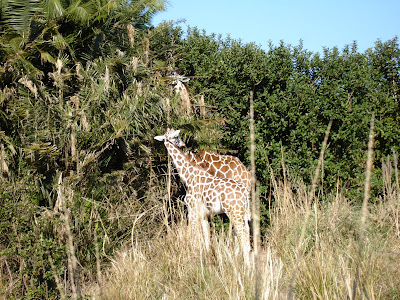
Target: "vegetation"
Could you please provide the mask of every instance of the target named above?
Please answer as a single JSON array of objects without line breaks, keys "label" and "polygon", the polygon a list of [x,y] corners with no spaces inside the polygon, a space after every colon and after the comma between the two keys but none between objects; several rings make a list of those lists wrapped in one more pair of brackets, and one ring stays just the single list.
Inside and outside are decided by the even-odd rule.
[{"label": "vegetation", "polygon": [[[312,204],[306,201],[310,190],[301,182],[278,181],[273,178],[273,194],[277,204],[271,212],[271,223],[265,236],[267,240],[261,252],[258,271],[261,275],[259,296],[263,299],[286,299],[291,289],[295,299],[354,299],[354,291],[358,299],[397,299],[399,295],[399,223],[398,186],[393,186],[389,193],[385,194],[382,203],[370,205],[365,231],[365,240],[361,254],[359,250],[360,208],[356,207],[344,196],[342,188],[338,186],[336,191],[317,198],[322,204],[317,201]],[[85,289],[89,295],[96,297],[101,295],[106,299],[137,299],[148,298],[195,299],[255,299],[254,287],[255,270],[247,271],[240,255],[235,255],[232,235],[228,232],[221,232],[212,236],[212,251],[206,252],[203,245],[193,244],[188,236],[185,224],[178,223],[170,226],[166,234],[162,237],[141,243],[134,242],[128,249],[120,249],[113,259],[111,267],[102,280],[102,284],[89,284]],[[394,171],[392,164],[384,164],[386,175]],[[358,265],[361,267],[358,284],[356,282]],[[303,226],[305,230],[304,240],[299,240]],[[297,271],[293,285],[291,283],[293,271]]]},{"label": "vegetation", "polygon": [[325,157],[323,180],[329,187],[334,187],[339,179],[350,189],[359,188],[362,182],[359,177],[365,169],[365,157],[369,123],[372,113],[376,113],[376,162],[390,154],[399,150],[399,70],[399,47],[397,37],[384,43],[377,41],[375,48],[368,49],[365,54],[358,53],[356,44],[346,47],[341,54],[337,49],[325,49],[323,54],[313,54],[303,49],[301,45],[294,47],[282,43],[278,46],[270,45],[269,51],[265,52],[251,44],[245,45],[231,40],[223,41],[205,35],[194,29],[189,32],[187,38],[182,45],[183,58],[179,66],[185,74],[199,76],[192,88],[197,93],[203,93],[209,104],[216,107],[217,111],[227,122],[223,128],[225,148],[238,150],[244,160],[248,161],[248,143],[244,143],[248,137],[249,92],[254,91],[257,144],[257,174],[260,182],[265,184],[270,176],[268,168],[269,163],[275,168],[280,168],[282,149],[287,167],[309,182],[319,154],[326,127],[331,119],[333,122],[328,149]]},{"label": "vegetation", "polygon": [[[342,50],[326,48],[323,54],[313,54],[298,46],[280,44],[265,51],[254,45],[207,35],[194,28],[185,32],[171,22],[151,27],[151,16],[163,9],[163,2],[155,0],[129,1],[10,1],[0,3],[0,295],[7,298],[46,299],[93,296],[108,298],[254,298],[254,270],[247,270],[236,253],[230,228],[218,226],[213,235],[213,251],[208,253],[199,245],[191,243],[185,228],[184,188],[171,168],[164,147],[153,140],[169,126],[181,129],[189,148],[204,148],[236,154],[249,166],[249,94],[254,91],[257,177],[259,183],[263,248],[261,255],[263,278],[261,289],[266,297],[280,298],[292,292],[298,298],[352,297],[355,279],[360,278],[355,290],[365,298],[395,298],[399,296],[399,194],[397,155],[399,151],[399,63],[400,51],[397,38],[385,42],[377,41],[375,47],[359,54],[355,44]],[[375,145],[370,206],[367,218],[363,252],[358,254],[360,209],[363,192],[369,127],[372,113],[375,117]],[[193,77],[188,85],[195,108],[192,115],[180,115],[180,104],[167,79],[168,71],[179,68],[182,74]],[[307,197],[327,125],[332,119],[332,126],[317,187],[316,200],[311,204]],[[301,228],[305,228],[303,241],[299,238]]]}]

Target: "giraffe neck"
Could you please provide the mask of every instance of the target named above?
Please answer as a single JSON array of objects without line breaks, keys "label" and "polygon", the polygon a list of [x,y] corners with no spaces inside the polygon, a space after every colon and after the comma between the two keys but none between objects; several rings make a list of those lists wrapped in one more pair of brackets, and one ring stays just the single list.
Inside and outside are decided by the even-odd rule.
[{"label": "giraffe neck", "polygon": [[165,141],[165,148],[166,146],[168,152],[171,157],[176,168],[183,182],[187,185],[193,175],[192,172],[194,167],[193,166],[189,161],[189,160],[186,154],[181,150],[177,147],[171,143],[167,141]]},{"label": "giraffe neck", "polygon": [[192,105],[190,99],[189,93],[187,88],[182,82],[178,81],[179,82],[175,85],[175,89],[176,93],[178,93],[181,99],[181,113],[185,114],[189,114],[191,113]]},{"label": "giraffe neck", "polygon": [[188,93],[187,87],[180,81],[179,80],[175,86],[175,91],[179,93],[184,92]]}]

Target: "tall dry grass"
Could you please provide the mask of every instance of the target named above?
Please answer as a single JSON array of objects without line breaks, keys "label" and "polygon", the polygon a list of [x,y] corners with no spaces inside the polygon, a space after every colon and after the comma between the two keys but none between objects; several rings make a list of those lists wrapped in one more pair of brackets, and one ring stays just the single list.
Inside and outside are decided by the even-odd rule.
[{"label": "tall dry grass", "polygon": [[305,238],[300,246],[301,252],[294,287],[295,298],[308,299],[353,299],[353,287],[357,268],[360,268],[359,280],[356,293],[358,299],[395,299],[400,296],[400,239],[395,225],[398,221],[398,208],[399,194],[397,189],[396,196],[385,195],[380,204],[370,205],[365,225],[365,233],[361,257],[359,253],[360,231],[360,223],[361,215],[360,208],[353,205],[348,201],[339,188],[335,194],[330,194],[324,202],[314,203],[312,207],[307,206],[305,188],[301,185],[278,183],[275,191],[278,201],[271,221],[272,225],[268,233],[270,244],[284,264],[286,272],[291,272],[296,264],[296,249],[305,215],[310,214],[306,226]]},{"label": "tall dry grass", "polygon": [[[194,243],[186,224],[174,224],[163,237],[143,243],[137,243],[128,249],[119,251],[110,268],[103,274],[102,299],[249,299],[253,298],[253,283],[254,273],[246,267],[241,255],[235,255],[234,238],[224,231],[218,234],[214,233],[211,239],[211,251],[207,252],[203,244]],[[266,298],[279,299],[281,295],[279,283],[283,267],[282,262],[273,253],[272,249],[266,248],[262,261],[263,268],[263,292]],[[89,294],[96,298],[100,297],[100,285],[91,285],[88,290]]]},{"label": "tall dry grass", "polygon": [[[259,295],[261,299],[280,299],[288,297],[289,289],[293,288],[293,299],[352,299],[355,294],[357,299],[400,299],[400,253],[399,208],[400,191],[398,181],[397,160],[383,162],[385,189],[380,200],[375,204],[370,204],[365,217],[362,253],[359,254],[361,209],[345,197],[344,191],[338,183],[336,192],[318,194],[310,206],[310,187],[294,179],[279,180],[272,177],[274,199],[276,201],[271,214],[271,223],[264,238],[264,242],[259,251],[260,282]],[[212,230],[211,251],[207,252],[202,244],[195,243],[184,220],[170,225],[164,234],[148,241],[134,242],[131,247],[119,251],[108,268],[102,271],[103,286],[93,282],[85,286],[84,293],[98,299],[255,299],[254,285],[255,273],[253,269],[246,267],[241,255],[236,255],[234,237],[228,232]],[[306,232],[299,246],[299,240],[304,223]],[[294,268],[296,268],[296,275],[292,288],[291,281]],[[358,284],[354,286],[359,267]]]}]

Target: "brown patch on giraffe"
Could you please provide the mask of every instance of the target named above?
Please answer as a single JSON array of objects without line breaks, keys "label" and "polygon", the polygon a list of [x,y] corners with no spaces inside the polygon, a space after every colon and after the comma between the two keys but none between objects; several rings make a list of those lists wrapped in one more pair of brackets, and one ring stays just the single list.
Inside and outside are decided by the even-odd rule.
[{"label": "brown patch on giraffe", "polygon": [[204,169],[208,169],[209,167],[209,165],[207,163],[203,162],[199,162],[198,165]]},{"label": "brown patch on giraffe", "polygon": [[233,169],[237,168],[238,164],[236,161],[232,160],[229,164],[230,168]]},{"label": "brown patch on giraffe", "polygon": [[233,192],[232,187],[228,186],[225,188],[225,193],[229,194]]},{"label": "brown patch on giraffe", "polygon": [[226,173],[228,170],[229,172],[229,167],[227,166],[223,166],[220,168],[221,172]]},{"label": "brown patch on giraffe", "polygon": [[207,155],[209,156],[211,161],[216,161],[217,162],[221,160],[219,156],[212,154]]},{"label": "brown patch on giraffe", "polygon": [[207,177],[206,180],[207,183],[210,183],[214,180],[210,177]]}]

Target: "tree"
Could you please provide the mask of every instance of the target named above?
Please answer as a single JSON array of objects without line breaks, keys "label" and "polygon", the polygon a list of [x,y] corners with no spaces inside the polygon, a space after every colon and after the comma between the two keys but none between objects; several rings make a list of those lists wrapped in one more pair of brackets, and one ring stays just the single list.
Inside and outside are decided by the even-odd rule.
[{"label": "tree", "polygon": [[[135,165],[126,170],[123,165],[126,161],[134,134],[145,138],[152,119],[159,117],[158,110],[160,89],[150,90],[150,73],[146,65],[140,58],[143,52],[142,41],[150,24],[150,17],[162,8],[162,1],[42,1],[10,1],[1,3],[0,14],[0,183],[1,220],[0,229],[1,254],[9,264],[10,283],[17,277],[18,283],[12,286],[13,297],[57,297],[55,278],[68,269],[69,287],[73,290],[74,272],[67,268],[71,250],[66,247],[67,241],[63,233],[70,219],[76,220],[69,227],[77,250],[74,254],[82,265],[89,268],[95,263],[93,234],[110,229],[115,236],[104,250],[108,252],[131,231],[130,220],[116,222],[109,218],[110,208],[98,209],[97,201],[102,202],[106,199],[112,208],[125,206],[128,200],[132,200],[131,210],[136,208],[136,191],[122,181],[137,170]],[[141,164],[150,157],[145,151],[134,163]],[[147,83],[140,86],[136,78],[146,73]],[[100,219],[107,229],[96,226]],[[118,183],[118,189],[108,188]],[[138,60],[136,65],[132,63],[134,57]],[[143,171],[150,173],[148,167]]]}]

